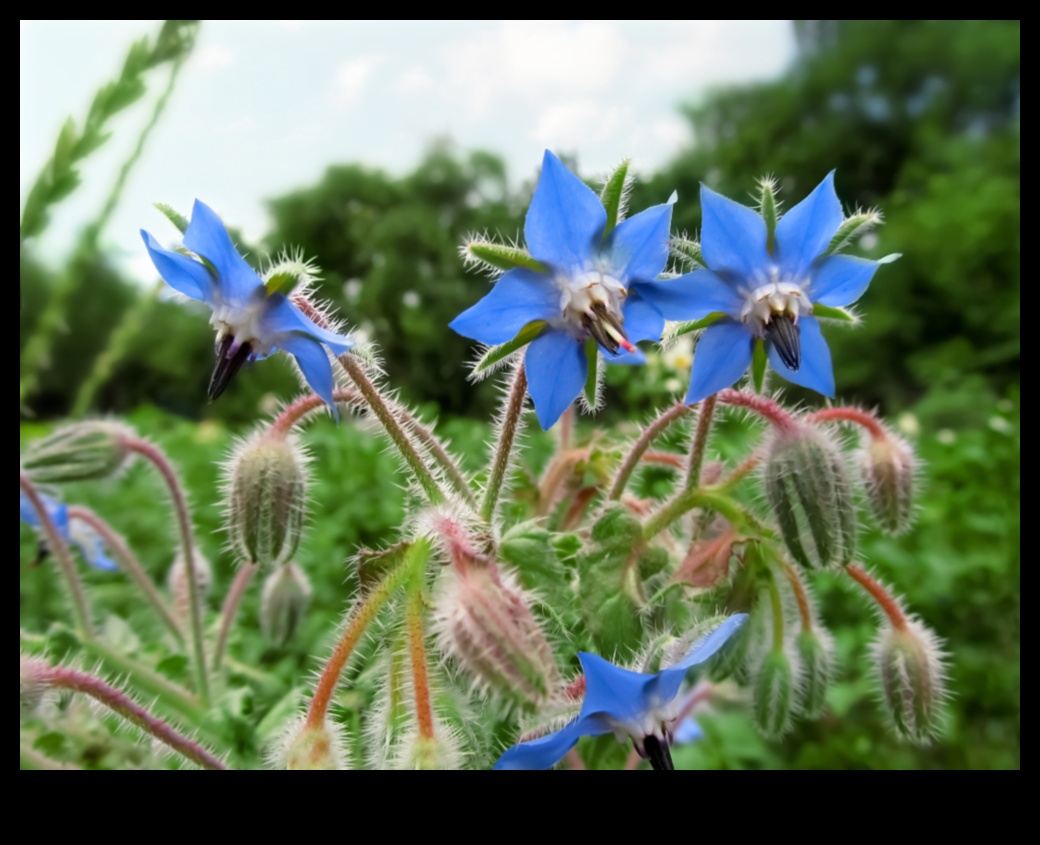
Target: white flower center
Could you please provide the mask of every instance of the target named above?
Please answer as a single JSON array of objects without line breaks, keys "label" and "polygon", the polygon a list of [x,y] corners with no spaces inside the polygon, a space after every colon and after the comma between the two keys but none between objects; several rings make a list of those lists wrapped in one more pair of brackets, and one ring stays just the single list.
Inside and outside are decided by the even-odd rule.
[{"label": "white flower center", "polygon": [[678,697],[669,702],[650,707],[636,718],[621,720],[612,720],[611,726],[618,742],[634,741],[639,748],[643,747],[644,740],[649,736],[655,736],[664,743],[670,743],[674,730],[680,702]]},{"label": "white flower center", "polygon": [[254,296],[245,304],[220,302],[213,309],[209,324],[216,330],[216,341],[218,345],[225,337],[232,336],[235,347],[248,342],[252,348],[252,354],[261,357],[270,354],[273,346],[269,338],[265,338],[262,328],[262,320],[266,306],[266,298],[261,287]]},{"label": "white flower center", "polygon": [[560,316],[559,325],[568,329],[579,342],[592,336],[602,347],[615,354],[619,347],[632,348],[623,329],[622,305],[628,293],[623,284],[612,276],[596,268],[571,275],[557,274],[554,281],[560,291]]},{"label": "white flower center", "polygon": [[812,305],[805,291],[807,280],[803,282],[787,277],[781,277],[778,267],[771,267],[768,273],[760,273],[754,278],[748,280],[749,286],[743,291],[745,302],[740,314],[740,319],[751,331],[754,336],[760,338],[766,336],[766,328],[776,317],[785,316],[796,322],[798,318],[812,314]]}]

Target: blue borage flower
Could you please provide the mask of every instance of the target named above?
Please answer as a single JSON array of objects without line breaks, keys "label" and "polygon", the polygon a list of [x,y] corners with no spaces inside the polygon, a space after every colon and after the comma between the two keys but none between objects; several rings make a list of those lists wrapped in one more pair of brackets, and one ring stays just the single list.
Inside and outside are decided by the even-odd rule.
[{"label": "blue borage flower", "polygon": [[[40,498],[58,533],[65,543],[75,545],[87,563],[95,568],[108,571],[118,570],[118,566],[105,552],[100,536],[86,523],[70,520],[67,506],[51,497],[41,493]],[[42,539],[42,528],[37,512],[24,493],[20,493],[20,519],[36,531]]]},{"label": "blue borage flower", "polygon": [[751,365],[755,341],[763,340],[772,367],[787,380],[830,397],[834,395],[834,377],[829,349],[812,310],[815,304],[834,307],[850,305],[863,294],[881,262],[826,253],[845,216],[833,186],[833,171],[802,201],[777,221],[771,250],[766,222],[760,213],[701,186],[702,217],[701,248],[706,267],[676,279],[697,293],[675,309],[676,320],[700,320],[718,312],[723,316],[706,329],[697,345],[686,402],[691,405],[735,383]]},{"label": "blue borage flower", "polygon": [[216,345],[217,359],[209,387],[210,400],[217,398],[246,361],[263,358],[280,349],[292,355],[310,387],[325,400],[335,416],[333,372],[325,348],[338,355],[347,352],[354,344],[351,339],[318,326],[294,304],[280,284],[265,281],[253,270],[235,248],[225,227],[213,210],[197,199],[183,239],[184,246],[202,260],[162,248],[152,235],[142,229],[142,236],[151,258],[160,275],[172,288],[194,300],[205,302],[212,309],[211,324],[217,331]]},{"label": "blue borage flower", "polygon": [[668,264],[671,203],[654,206],[618,224],[604,236],[609,218],[601,200],[550,151],[545,152],[541,174],[525,222],[525,241],[531,256],[546,268],[544,272],[525,268],[512,269],[503,274],[484,298],[453,320],[450,327],[460,334],[488,345],[508,343],[532,322],[544,322],[544,330],[528,345],[524,363],[530,395],[543,430],[552,426],[585,386],[589,368],[584,342],[592,337],[615,363],[644,363],[644,354],[632,345],[641,340],[659,340],[666,319],[682,319],[674,313],[677,303],[687,309],[693,306],[694,290],[657,278]]},{"label": "blue borage flower", "polygon": [[747,620],[747,614],[737,614],[730,617],[696,642],[683,658],[673,665],[654,674],[645,674],[618,667],[596,655],[582,652],[579,656],[586,683],[585,698],[577,718],[560,730],[537,739],[517,744],[506,751],[495,764],[495,769],[545,769],[555,764],[575,745],[580,737],[614,733],[620,739],[631,738],[640,754],[649,759],[654,768],[672,769],[669,747],[674,738],[673,731],[680,704],[677,698],[690,669],[702,664],[719,651]]}]

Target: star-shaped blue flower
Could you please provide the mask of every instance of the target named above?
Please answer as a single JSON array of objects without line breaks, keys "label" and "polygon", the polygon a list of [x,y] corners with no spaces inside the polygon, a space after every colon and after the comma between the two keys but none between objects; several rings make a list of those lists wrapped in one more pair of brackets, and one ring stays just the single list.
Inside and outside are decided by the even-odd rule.
[{"label": "star-shaped blue flower", "polygon": [[[42,501],[59,535],[65,543],[76,546],[88,564],[98,569],[109,571],[117,570],[118,566],[105,552],[100,536],[88,524],[78,521],[73,524],[68,515],[68,509],[66,505],[45,494],[39,494]],[[20,493],[20,519],[35,530],[42,538],[42,531],[40,521],[35,509],[24,493]]]},{"label": "star-shaped blue flower", "polygon": [[702,217],[701,249],[707,267],[678,278],[692,293],[675,319],[700,320],[717,311],[726,315],[705,330],[696,348],[687,402],[693,404],[735,383],[752,363],[754,342],[763,339],[771,366],[787,380],[829,396],[834,396],[834,377],[829,349],[813,311],[814,304],[841,307],[855,302],[866,290],[880,262],[825,252],[845,217],[833,186],[833,171],[802,201],[778,220],[772,252],[767,247],[767,225],[759,212],[724,197],[706,187],[701,188]]},{"label": "star-shaped blue flower", "polygon": [[338,356],[353,347],[353,340],[318,326],[280,290],[272,291],[237,251],[224,225],[213,210],[196,199],[191,219],[183,238],[183,245],[202,260],[163,248],[150,233],[141,231],[149,255],[162,278],[174,289],[192,299],[204,302],[212,309],[211,325],[217,330],[217,361],[209,388],[210,399],[214,399],[222,393],[234,375],[246,361],[265,357],[280,349],[292,355],[310,387],[327,402],[335,415],[333,372],[326,348]]},{"label": "star-shaped blue flower", "polygon": [[491,346],[512,341],[525,326],[535,321],[545,321],[546,329],[528,345],[524,363],[530,395],[543,430],[553,425],[586,384],[588,364],[584,343],[591,336],[610,356],[613,363],[643,363],[643,354],[632,345],[639,340],[659,340],[666,319],[673,319],[674,301],[690,295],[686,289],[657,279],[668,261],[671,203],[654,206],[620,223],[605,236],[607,213],[600,199],[552,153],[546,150],[541,173],[525,222],[525,242],[532,257],[548,268],[543,272],[522,268],[506,271],[482,300],[458,316],[449,326],[461,335]]},{"label": "star-shaped blue flower", "polygon": [[718,652],[746,621],[747,614],[737,614],[730,617],[696,642],[683,658],[675,664],[654,674],[645,674],[618,667],[594,654],[580,653],[579,657],[585,678],[586,692],[578,717],[560,730],[537,739],[515,745],[506,751],[495,764],[495,769],[544,769],[553,766],[575,745],[580,737],[615,733],[619,739],[630,737],[641,754],[649,758],[655,768],[672,768],[668,745],[672,741],[679,704],[677,698],[690,669],[702,664]]}]

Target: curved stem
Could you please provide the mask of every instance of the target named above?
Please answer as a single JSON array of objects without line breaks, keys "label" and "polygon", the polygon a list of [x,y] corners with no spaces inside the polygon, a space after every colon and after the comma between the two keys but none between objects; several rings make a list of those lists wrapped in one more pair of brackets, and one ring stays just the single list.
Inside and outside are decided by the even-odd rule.
[{"label": "curved stem", "polygon": [[76,625],[85,637],[93,637],[93,627],[88,601],[73,558],[65,541],[57,529],[41,497],[25,473],[20,473],[20,488],[33,507],[49,548],[57,558],[71,596]]},{"label": "curved stem", "polygon": [[718,398],[716,394],[706,398],[701,404],[694,436],[691,445],[690,458],[685,486],[687,490],[695,489],[700,485],[701,475],[710,430]]},{"label": "curved stem", "polygon": [[784,572],[793,591],[797,604],[801,621],[801,627],[804,632],[811,632],[813,628],[812,608],[806,588],[794,567],[789,563],[782,563]]},{"label": "curved stem", "polygon": [[412,669],[418,734],[421,739],[428,740],[434,739],[434,725],[425,648],[423,619],[425,608],[422,595],[423,580],[421,571],[412,580],[409,589],[407,615],[409,650]]},{"label": "curved stem", "polygon": [[719,484],[719,488],[727,491],[731,489],[735,486],[754,470],[760,463],[762,459],[761,453],[754,452],[734,468],[730,474],[721,480]]},{"label": "curved stem", "polygon": [[247,563],[240,567],[225,598],[221,613],[221,625],[214,652],[213,665],[214,672],[219,670],[226,650],[229,634],[242,598],[249,584],[259,568],[256,563]]},{"label": "curved stem", "polygon": [[509,466],[513,446],[521,427],[527,387],[527,380],[524,367],[521,363],[516,369],[512,385],[507,395],[500,422],[498,444],[490,466],[488,479],[481,505],[481,515],[486,523],[491,524],[496,511],[502,488]]},{"label": "curved stem", "polygon": [[682,402],[663,412],[660,416],[644,429],[620,465],[608,495],[608,500],[619,500],[631,476],[639,462],[653,441],[658,436],[675,421],[691,411],[690,407]]},{"label": "curved stem", "polygon": [[178,622],[152,580],[125,541],[110,525],[91,509],[81,506],[68,506],[68,515],[70,520],[78,520],[90,526],[101,538],[103,542],[113,553],[123,570],[138,587],[158,614],[160,619],[177,641],[183,645],[184,635]]},{"label": "curved stem", "polygon": [[874,440],[880,440],[885,439],[887,435],[883,426],[875,416],[859,408],[847,407],[832,407],[813,412],[805,417],[807,422],[814,422],[837,421],[854,423],[866,429]]},{"label": "curved stem", "polygon": [[680,518],[684,514],[696,507],[710,508],[720,513],[736,527],[748,522],[750,517],[735,501],[724,495],[711,490],[685,490],[667,502],[657,513],[651,516],[644,525],[643,533],[644,539],[648,540]]},{"label": "curved stem", "polygon": [[896,630],[903,631],[907,629],[907,619],[897,600],[887,592],[883,585],[862,567],[854,563],[850,563],[845,566],[846,573],[863,588],[879,606]]},{"label": "curved stem", "polygon": [[146,441],[135,438],[126,438],[125,447],[149,461],[159,472],[170,493],[174,506],[180,533],[188,585],[191,634],[191,642],[199,694],[205,704],[209,702],[209,682],[206,664],[200,601],[194,557],[194,545],[193,530],[187,502],[172,466],[161,450]]},{"label": "curved stem", "polygon": [[180,733],[162,720],[150,714],[122,692],[90,674],[62,667],[52,667],[39,663],[37,668],[46,684],[50,686],[84,693],[108,707],[181,755],[204,768],[222,770],[228,767],[199,744]]},{"label": "curved stem", "polygon": [[564,482],[572,471],[577,462],[587,458],[589,454],[589,449],[573,449],[566,452],[560,452],[556,454],[546,471],[542,482],[539,486],[537,506],[537,516],[543,516],[548,514],[555,504],[557,490]]},{"label": "curved stem", "polygon": [[788,430],[795,428],[797,424],[792,416],[785,411],[778,403],[766,397],[750,393],[729,389],[725,389],[716,394],[717,399],[724,404],[746,408],[755,412],[779,429]]},{"label": "curved stem", "polygon": [[770,596],[773,619],[773,651],[783,651],[785,629],[784,622],[782,598],[776,580],[775,573],[772,568],[768,566],[768,589]]}]

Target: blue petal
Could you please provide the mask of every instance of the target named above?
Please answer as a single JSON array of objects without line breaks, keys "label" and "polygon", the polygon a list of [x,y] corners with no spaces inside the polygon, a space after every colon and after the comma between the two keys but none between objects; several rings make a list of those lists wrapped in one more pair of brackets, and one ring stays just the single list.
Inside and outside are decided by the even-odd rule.
[{"label": "blue petal", "polygon": [[577,742],[584,733],[582,729],[582,720],[575,720],[560,730],[534,740],[518,744],[506,750],[494,765],[494,770],[535,770],[548,769],[557,763]]},{"label": "blue petal", "polygon": [[622,307],[623,327],[630,341],[635,342],[646,340],[659,341],[663,332],[665,320],[658,308],[643,297],[640,290],[634,287],[630,291]]},{"label": "blue petal", "polygon": [[667,703],[676,697],[690,669],[704,663],[720,650],[726,643],[742,626],[747,620],[747,614],[734,614],[695,643],[683,658],[675,664],[659,672],[648,686],[647,693],[653,703]]},{"label": "blue petal", "polygon": [[674,745],[687,744],[700,740],[704,735],[704,731],[696,720],[691,717],[684,720],[674,732],[673,741]]},{"label": "blue petal", "polygon": [[525,269],[515,269],[504,273],[484,298],[458,316],[448,326],[461,335],[488,345],[501,344],[513,339],[526,324],[535,320],[547,320],[561,316],[561,298],[560,293],[548,276]]},{"label": "blue petal", "polygon": [[651,207],[619,224],[609,235],[607,247],[611,274],[624,283],[634,280],[653,280],[664,270],[668,259],[672,204],[668,203]]},{"label": "blue petal", "polygon": [[720,311],[735,317],[739,315],[744,300],[728,283],[710,270],[700,269],[673,279],[635,283],[632,288],[642,298],[652,303],[666,319],[675,321],[694,320],[702,319],[711,313]]},{"label": "blue petal", "polygon": [[776,230],[777,256],[784,273],[800,278],[807,273],[813,261],[825,251],[844,218],[844,214],[833,184],[834,174],[832,170],[809,196],[789,211],[779,220]]},{"label": "blue petal", "polygon": [[641,366],[646,364],[646,355],[642,350],[636,347],[634,352],[630,353],[623,349],[619,349],[617,353],[613,354],[606,352],[603,355],[603,360],[608,364],[622,366]]},{"label": "blue petal", "polygon": [[646,689],[655,681],[655,676],[632,671],[617,666],[595,654],[583,652],[578,654],[585,677],[586,691],[580,715],[584,719],[600,713],[619,721],[637,719],[650,707]]},{"label": "blue petal", "polygon": [[606,212],[599,198],[551,152],[547,150],[544,156],[540,178],[526,216],[525,235],[527,246],[532,256],[538,260],[565,270],[586,266],[591,259],[606,222]]},{"label": "blue petal", "polygon": [[813,390],[827,397],[833,397],[835,390],[833,370],[829,348],[822,334],[819,323],[814,317],[801,317],[798,322],[801,336],[801,355],[800,368],[796,371],[789,369],[780,358],[772,344],[767,344],[769,360],[773,368],[788,381]]},{"label": "blue petal", "polygon": [[243,301],[263,282],[236,249],[223,223],[213,210],[197,199],[194,204],[190,223],[184,235],[183,243],[188,249],[205,258],[216,268],[218,275],[218,290],[223,300],[233,302]]},{"label": "blue petal", "polygon": [[705,330],[696,347],[693,362],[690,385],[686,400],[687,404],[696,403],[733,384],[744,374],[752,360],[753,337],[744,325],[737,321],[725,319],[714,324]]},{"label": "blue petal", "polygon": [[354,340],[318,326],[284,295],[277,294],[268,298],[261,329],[265,337],[260,339],[284,348],[284,344],[279,337],[289,333],[302,333],[326,345],[337,355],[349,351],[354,345]]},{"label": "blue petal", "polygon": [[[35,509],[27,496],[22,492],[20,492],[20,519],[28,525],[34,528],[39,527],[39,519]],[[45,507],[49,507],[46,503],[46,499],[44,499]]]},{"label": "blue petal", "polygon": [[334,399],[334,382],[331,364],[324,346],[317,341],[301,334],[285,335],[279,347],[293,356],[310,388],[328,404],[334,417],[338,421],[338,411]]},{"label": "blue petal", "polygon": [[822,260],[812,274],[808,292],[811,301],[834,307],[843,307],[856,301],[864,293],[877,269],[879,262],[843,255],[833,255]]},{"label": "blue petal", "polygon": [[702,253],[709,268],[715,271],[726,270],[734,272],[744,278],[749,278],[762,271],[771,263],[766,250],[766,228],[762,217],[754,210],[731,200],[702,185],[701,190],[702,219],[701,242]]},{"label": "blue petal", "polygon": [[104,546],[100,537],[94,530],[84,523],[80,523],[74,533],[73,541],[79,550],[85,561],[92,567],[105,571],[116,571],[120,567],[105,553]]},{"label": "blue petal", "polygon": [[141,234],[152,261],[163,280],[177,291],[192,299],[205,302],[209,304],[213,303],[214,280],[209,270],[200,262],[187,256],[163,249],[156,239],[148,232],[141,230]]},{"label": "blue petal", "polygon": [[539,423],[544,430],[548,430],[558,419],[580,393],[586,381],[588,366],[583,343],[576,341],[566,330],[554,329],[537,338],[529,344],[525,358],[525,370],[528,381],[528,391],[534,404]]}]

